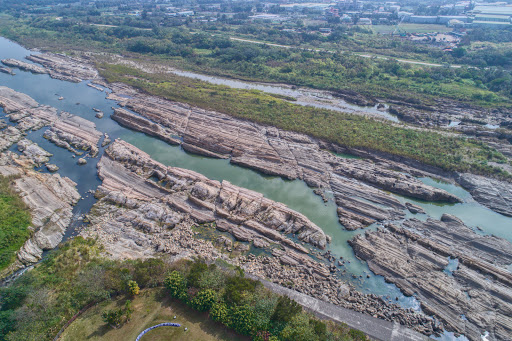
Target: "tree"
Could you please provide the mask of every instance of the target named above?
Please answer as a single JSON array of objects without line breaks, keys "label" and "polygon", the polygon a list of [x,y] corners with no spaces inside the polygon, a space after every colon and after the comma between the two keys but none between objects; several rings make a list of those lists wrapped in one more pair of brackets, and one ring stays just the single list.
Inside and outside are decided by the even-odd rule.
[{"label": "tree", "polygon": [[230,324],[229,326],[239,333],[246,335],[251,335],[255,327],[254,314],[251,308],[247,304],[242,306],[236,306],[232,308],[229,315],[230,317]]},{"label": "tree", "polygon": [[278,298],[278,302],[274,311],[271,318],[273,321],[282,322],[286,322],[286,323],[290,322],[292,318],[296,315],[301,312],[302,308],[298,303],[286,296],[282,296]]},{"label": "tree", "polygon": [[259,285],[259,282],[250,279],[237,276],[233,276],[235,277],[230,277],[227,281],[225,289],[224,298],[227,303],[237,305],[241,304],[243,299],[246,295],[255,291],[257,285]]},{"label": "tree", "polygon": [[206,289],[199,292],[197,294],[192,300],[191,304],[193,308],[198,310],[201,311],[205,311],[209,310],[216,301],[217,297],[216,293],[214,290],[210,289]]},{"label": "tree", "polygon": [[310,322],[308,316],[305,314],[296,314],[290,321],[282,331],[280,335],[280,339],[284,341],[314,341],[319,340],[319,336],[315,332],[314,328],[308,323]]},{"label": "tree", "polygon": [[191,267],[189,274],[187,277],[187,283],[191,286],[195,287],[199,287],[200,283],[201,275],[208,270],[208,266],[203,262],[199,261],[195,261]]},{"label": "tree", "polygon": [[213,304],[210,310],[209,315],[210,318],[215,321],[220,322],[226,325],[228,324],[228,309],[225,303],[223,302],[218,302]]},{"label": "tree", "polygon": [[122,320],[123,310],[121,309],[116,309],[114,310],[109,310],[102,313],[102,317],[104,322],[108,323],[111,327],[116,328],[118,328],[121,324]]},{"label": "tree", "polygon": [[187,294],[186,290],[187,288],[187,284],[186,280],[181,273],[177,271],[173,271],[164,281],[165,286],[169,289],[171,296],[177,298],[181,300],[185,300],[187,298]]},{"label": "tree", "polygon": [[129,293],[132,297],[138,295],[140,291],[140,289],[136,281],[130,280],[128,283],[128,287]]},{"label": "tree", "polygon": [[119,328],[123,324],[129,321],[133,312],[131,305],[131,300],[126,300],[124,308],[109,310],[102,313],[102,317],[104,322],[108,323],[111,327],[115,328]]}]

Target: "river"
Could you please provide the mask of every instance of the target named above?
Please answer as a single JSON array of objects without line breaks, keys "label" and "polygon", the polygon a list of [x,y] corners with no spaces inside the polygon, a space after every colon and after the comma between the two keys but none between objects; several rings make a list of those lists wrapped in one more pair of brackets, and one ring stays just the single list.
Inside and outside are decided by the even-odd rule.
[{"label": "river", "polygon": [[[398,303],[407,308],[420,309],[418,301],[413,297],[405,297],[395,285],[386,283],[382,277],[373,275],[365,263],[356,258],[347,241],[355,235],[364,231],[347,231],[338,222],[335,204],[331,201],[325,203],[301,180],[288,181],[277,177],[266,176],[252,170],[230,164],[228,160],[214,159],[190,154],[184,151],[178,146],[172,146],[152,137],[123,128],[109,118],[114,108],[118,107],[117,103],[105,98],[106,94],[90,87],[84,82],[76,84],[52,79],[47,75],[38,75],[15,69],[16,76],[0,73],[0,84],[29,95],[41,104],[50,105],[60,110],[69,112],[95,122],[99,131],[109,134],[112,139],[121,138],[150,154],[152,158],[167,165],[194,170],[212,179],[229,181],[233,184],[260,192],[266,197],[285,204],[302,213],[319,226],[332,238],[332,242],[328,247],[337,258],[341,256],[351,263],[346,263],[344,279],[351,282],[362,292],[377,294],[392,302],[398,298]],[[425,219],[429,216],[439,218],[444,212],[457,216],[480,233],[497,235],[512,242],[512,219],[494,212],[475,202],[466,190],[452,184],[437,182],[429,178],[423,178],[423,182],[446,190],[459,196],[465,202],[458,204],[435,204],[396,196],[399,200],[412,202],[422,207],[429,215],[414,215],[419,219]],[[66,234],[65,239],[76,234],[77,227],[81,226],[80,215],[88,211],[95,201],[89,191],[94,189],[101,183],[96,173],[96,167],[99,157],[88,159],[87,165],[78,166],[71,153],[64,149],[57,147],[42,137],[45,128],[28,134],[28,138],[36,142],[43,148],[53,154],[50,161],[60,167],[59,173],[70,178],[78,184],[78,190],[84,198],[75,206],[74,213],[77,218]],[[0,37],[0,59],[9,58],[22,59],[31,53],[19,45]],[[97,119],[92,108],[98,108],[106,114],[103,119]],[[446,340],[455,339],[452,334],[447,333],[440,338]],[[0,117],[4,115],[0,109]],[[376,228],[372,225],[368,229]]]}]

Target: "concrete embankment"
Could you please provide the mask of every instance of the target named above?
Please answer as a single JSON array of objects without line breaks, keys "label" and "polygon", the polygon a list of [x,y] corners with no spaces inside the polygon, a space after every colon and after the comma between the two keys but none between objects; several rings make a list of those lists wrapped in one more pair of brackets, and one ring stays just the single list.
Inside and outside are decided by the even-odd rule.
[{"label": "concrete embankment", "polygon": [[333,321],[346,324],[350,327],[361,331],[368,335],[371,339],[386,341],[423,341],[432,339],[397,323],[371,317],[371,316],[340,307],[309,296],[267,281],[257,277],[246,274],[246,277],[259,281],[267,288],[281,295],[285,295],[292,299],[317,316],[324,319],[329,319]]}]

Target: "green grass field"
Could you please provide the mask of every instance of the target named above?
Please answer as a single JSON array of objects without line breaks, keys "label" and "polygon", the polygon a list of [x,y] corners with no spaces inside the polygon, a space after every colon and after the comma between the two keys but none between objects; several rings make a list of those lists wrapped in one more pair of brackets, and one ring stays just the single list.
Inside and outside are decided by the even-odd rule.
[{"label": "green grass field", "polygon": [[[399,26],[400,32],[415,33],[448,32],[451,32],[453,29],[444,25],[424,24],[401,24]],[[374,25],[370,27],[377,33],[385,34],[389,34],[395,31],[397,25]]]},{"label": "green grass field", "polygon": [[[170,299],[161,288],[143,290],[131,303],[134,311],[130,321],[118,329],[114,329],[103,322],[101,315],[103,311],[123,307],[126,298],[121,298],[105,301],[89,309],[66,329],[59,340],[64,341],[97,340],[106,340],[110,341],[121,340],[135,340],[138,334],[145,329],[154,325],[165,322],[172,322],[182,324],[181,328],[169,327],[163,327],[152,330],[143,337],[141,341],[185,340],[195,341],[234,340],[250,340],[250,338],[238,335],[220,324],[208,319],[207,313],[201,313],[186,306],[177,300]],[[187,327],[187,332],[183,329]],[[176,319],[172,318],[176,315]]]}]

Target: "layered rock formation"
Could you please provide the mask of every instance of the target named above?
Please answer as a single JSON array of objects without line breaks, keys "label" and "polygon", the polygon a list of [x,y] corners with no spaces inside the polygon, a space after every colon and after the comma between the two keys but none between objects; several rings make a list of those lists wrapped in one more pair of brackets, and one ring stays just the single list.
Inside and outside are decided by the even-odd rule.
[{"label": "layered rock formation", "polygon": [[98,152],[98,146],[102,133],[97,130],[94,123],[80,117],[64,112],[58,113],[56,109],[52,107],[41,105],[27,95],[17,92],[9,88],[0,86],[0,105],[9,116],[10,120],[16,123],[16,127],[8,127],[4,134],[0,134],[0,150],[4,150],[17,141],[21,140],[23,133],[28,130],[37,130],[45,126],[50,126],[49,130],[46,131],[44,136],[52,142],[77,154],[81,154],[87,150],[91,156],[96,156]]},{"label": "layered rock formation", "polygon": [[40,66],[22,61],[10,58],[11,59],[4,59],[1,61],[4,65],[17,68],[21,70],[28,71],[33,73],[42,74],[47,74],[48,72],[46,69]]},{"label": "layered rock formation", "polygon": [[[491,339],[508,340],[512,332],[512,274],[503,267],[512,263],[512,244],[505,240],[492,236],[482,236],[475,233],[454,216],[444,215],[440,221],[429,219],[425,223],[415,219],[406,221],[403,227],[388,225],[382,229],[357,236],[350,242],[357,256],[366,261],[373,272],[386,278],[386,281],[396,284],[406,295],[415,295],[421,302],[424,312],[438,316],[447,329],[466,335],[471,340],[480,340],[480,336],[489,331]],[[449,263],[449,258],[458,260],[458,268],[452,272],[446,270]]]},{"label": "layered rock formation", "polygon": [[[347,160],[336,156],[326,150],[327,145],[305,135],[263,126],[238,119],[215,112],[208,111],[150,96],[140,94],[134,89],[121,84],[113,84],[113,93],[108,97],[120,101],[122,105],[142,115],[142,117],[124,109],[116,109],[112,118],[127,127],[159,138],[172,144],[181,144],[185,150],[212,157],[223,158],[230,158],[232,163],[252,168],[267,174],[279,176],[290,179],[304,179],[310,186],[333,191],[339,208],[340,220],[346,228],[353,229],[366,226],[376,221],[382,221],[403,215],[406,208],[384,190],[420,199],[453,202],[461,201],[447,192],[427,185],[413,177],[394,170],[399,167],[392,162],[376,162],[369,160]],[[366,203],[363,205],[353,205],[354,200]]]},{"label": "layered rock formation", "polygon": [[[303,215],[269,199],[264,198],[262,194],[235,186],[226,181],[220,182],[210,180],[195,172],[177,168],[167,167],[153,160],[145,153],[123,141],[117,140],[106,151],[98,164],[98,175],[104,181],[98,191],[117,192],[123,197],[124,188],[129,188],[130,195],[125,198],[147,200],[158,198],[175,211],[174,219],[169,220],[170,226],[179,222],[179,219],[187,216],[200,223],[217,221],[217,229],[232,233],[238,240],[249,242],[259,238],[291,248],[302,253],[309,253],[308,249],[284,236],[292,233],[301,241],[323,249],[326,245],[328,239],[322,230]],[[151,231],[158,228],[150,224],[146,227]]]},{"label": "layered rock formation", "polygon": [[[81,59],[69,57],[65,55],[50,53],[42,53],[29,56],[25,58],[40,65],[29,63],[12,58],[1,60],[4,65],[39,74],[49,74],[51,78],[78,83],[84,80],[97,79],[98,77],[98,71],[90,64]],[[4,72],[7,72],[8,68],[4,68]]]},{"label": "layered rock formation", "polygon": [[[211,180],[193,171],[165,166],[153,160],[145,153],[123,141],[117,140],[107,148],[98,165],[98,174],[102,182],[95,195],[99,198],[88,216],[91,224],[80,233],[84,236],[98,237],[110,255],[116,258],[131,258],[150,257],[160,253],[169,254],[174,257],[199,257],[211,260],[222,258],[231,263],[241,266],[248,272],[287,286],[292,285],[295,290],[350,308],[392,321],[400,322],[430,335],[437,329],[435,322],[428,317],[389,304],[377,296],[362,294],[341,283],[338,277],[323,263],[310,256],[310,251],[306,244],[324,248],[329,239],[322,231],[305,217],[281,204],[265,198],[259,193],[235,186],[226,181],[220,182]],[[257,257],[246,252],[252,247],[263,249],[264,255]],[[213,236],[213,242],[198,237],[197,230]]]},{"label": "layered rock formation", "polygon": [[49,53],[44,53],[27,56],[27,59],[36,63],[43,65],[52,78],[68,81],[75,82],[77,83],[86,80],[94,79],[98,78],[98,72],[94,67],[83,60],[59,54]]},{"label": "layered rock formation", "polygon": [[458,180],[460,184],[470,192],[474,199],[495,211],[504,215],[512,216],[512,184],[472,174],[467,173],[465,174],[461,174]]},{"label": "layered rock formation", "polygon": [[17,261],[6,270],[2,275],[7,274],[41,259],[43,251],[55,248],[61,240],[67,227],[72,219],[72,206],[78,202],[80,196],[73,181],[57,174],[40,173],[33,170],[34,163],[25,157],[9,152],[0,154],[0,175],[13,177],[12,187],[21,197],[30,210],[32,217],[32,224],[30,228],[33,232],[32,236],[17,253]]}]

